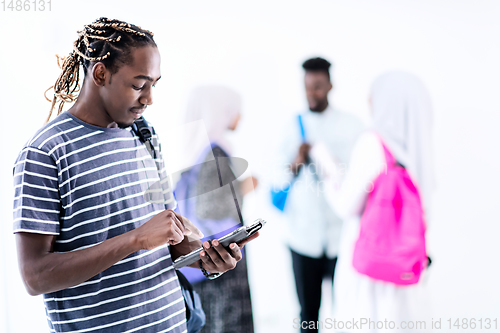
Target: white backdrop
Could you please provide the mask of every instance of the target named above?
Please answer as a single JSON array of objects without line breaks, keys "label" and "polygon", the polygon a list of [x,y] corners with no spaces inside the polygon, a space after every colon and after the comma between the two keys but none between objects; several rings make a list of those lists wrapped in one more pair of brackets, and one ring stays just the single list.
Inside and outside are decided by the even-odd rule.
[{"label": "white backdrop", "polygon": [[[2,116],[3,155],[0,161],[1,199],[0,268],[0,332],[38,332],[47,331],[41,297],[29,297],[25,291],[18,273],[14,239],[11,232],[12,184],[12,165],[21,146],[44,123],[50,104],[44,100],[43,93],[55,80],[59,72],[54,55],[69,53],[78,30],[100,16],[125,20],[153,31],[162,56],[162,78],[155,90],[155,104],[144,114],[155,126],[163,139],[164,149],[171,151],[168,162],[171,170],[178,170],[181,165],[175,159],[178,143],[175,136],[189,90],[199,83],[220,83],[229,85],[241,93],[244,100],[244,115],[234,139],[236,154],[249,160],[252,172],[261,179],[261,185],[245,205],[247,217],[261,216],[271,221],[259,241],[249,247],[251,284],[257,332],[292,332],[292,321],[298,314],[289,257],[280,232],[284,223],[267,202],[266,179],[280,122],[305,107],[301,63],[310,56],[323,56],[333,62],[334,91],[329,96],[334,105],[369,120],[367,100],[370,83],[378,73],[391,69],[408,70],[418,75],[431,91],[434,108],[434,149],[438,187],[433,199],[434,207],[429,234],[429,245],[434,264],[428,277],[434,319],[442,318],[444,333],[448,318],[500,318],[500,288],[496,255],[500,253],[498,205],[500,185],[498,147],[500,140],[500,64],[500,1],[456,1],[434,0],[400,1],[234,1],[84,1],[52,0],[50,12],[13,12],[0,10],[0,108]],[[323,307],[322,316],[329,316],[329,307]]]}]

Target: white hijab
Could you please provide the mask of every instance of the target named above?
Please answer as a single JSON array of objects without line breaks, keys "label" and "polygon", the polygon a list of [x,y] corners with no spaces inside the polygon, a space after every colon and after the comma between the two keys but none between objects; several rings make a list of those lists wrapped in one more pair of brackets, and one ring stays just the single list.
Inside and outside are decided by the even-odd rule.
[{"label": "white hijab", "polygon": [[184,118],[184,123],[190,123],[198,121],[195,125],[204,125],[204,130],[202,126],[196,126],[197,130],[192,133],[186,141],[185,153],[189,161],[194,164],[203,150],[208,146],[209,142],[216,142],[226,153],[231,154],[231,146],[226,138],[226,134],[230,125],[234,122],[237,116],[241,114],[242,101],[240,95],[231,89],[224,86],[209,85],[205,86],[200,86],[193,89],[189,97]]},{"label": "white hijab", "polygon": [[432,110],[430,97],[422,82],[414,75],[398,71],[393,71],[381,75],[373,83],[371,93],[373,128],[382,138],[397,160],[405,166],[411,175],[416,181],[423,198],[424,207],[429,208],[430,195],[434,187],[434,176],[433,171],[431,129],[432,125]]}]

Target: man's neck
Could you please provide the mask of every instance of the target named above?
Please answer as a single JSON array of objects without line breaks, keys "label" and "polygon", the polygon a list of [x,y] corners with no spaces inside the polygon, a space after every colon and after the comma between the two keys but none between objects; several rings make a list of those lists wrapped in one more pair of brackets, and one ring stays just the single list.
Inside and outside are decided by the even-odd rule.
[{"label": "man's neck", "polygon": [[87,94],[85,89],[82,88],[82,90],[79,95],[75,104],[67,111],[82,121],[89,124],[94,126],[106,128],[110,128],[117,127],[117,124],[111,121],[111,120],[102,106],[103,105],[98,105],[94,102],[91,101],[97,101],[97,98],[92,98],[91,94]]}]

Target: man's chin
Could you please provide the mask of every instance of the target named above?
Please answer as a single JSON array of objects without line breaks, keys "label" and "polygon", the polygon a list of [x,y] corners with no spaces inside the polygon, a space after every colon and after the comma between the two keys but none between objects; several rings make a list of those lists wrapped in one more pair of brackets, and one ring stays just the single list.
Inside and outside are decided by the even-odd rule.
[{"label": "man's chin", "polygon": [[328,102],[321,102],[311,105],[310,103],[309,106],[310,111],[315,112],[323,112],[326,108],[328,106]]},{"label": "man's chin", "polygon": [[317,106],[312,106],[314,107],[309,106],[310,111],[315,112],[319,112],[323,111],[321,109],[321,107]]}]

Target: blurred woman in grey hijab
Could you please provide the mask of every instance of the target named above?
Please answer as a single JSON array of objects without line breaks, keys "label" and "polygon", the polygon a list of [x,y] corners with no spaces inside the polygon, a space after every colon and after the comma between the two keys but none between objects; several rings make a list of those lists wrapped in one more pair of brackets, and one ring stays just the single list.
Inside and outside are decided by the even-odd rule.
[{"label": "blurred woman in grey hijab", "polygon": [[215,85],[206,85],[194,88],[189,95],[186,110],[183,116],[183,123],[197,123],[197,131],[191,131],[189,137],[185,143],[185,148],[183,153],[186,154],[186,160],[192,164],[198,159],[200,154],[207,144],[207,140],[211,142],[216,142],[227,154],[231,154],[232,148],[230,143],[227,138],[228,131],[235,130],[241,116],[242,100],[239,94],[227,87]]},{"label": "blurred woman in grey hijab", "polygon": [[[217,238],[242,225],[240,210],[243,196],[252,190],[257,184],[256,178],[249,177],[242,181],[236,180],[241,170],[236,171],[230,159],[232,148],[226,136],[228,132],[236,130],[241,114],[241,97],[231,89],[223,86],[201,86],[194,89],[189,98],[184,121],[193,125],[185,144],[184,153],[191,168],[183,174],[176,186],[176,197],[180,192],[185,198],[177,197],[182,214],[188,218],[196,225],[202,228],[202,232],[209,238]],[[209,333],[222,332],[253,332],[253,321],[251,301],[247,273],[246,257],[244,257],[234,269],[214,280],[207,280],[200,271],[189,267],[181,269],[200,296],[202,305],[206,315],[206,324],[201,332]],[[228,184],[214,189],[214,184],[218,185],[221,179],[232,180],[232,185],[238,202],[235,206],[233,192]]]},{"label": "blurred woman in grey hijab", "polygon": [[[420,190],[426,221],[428,220],[431,193],[434,187],[434,177],[432,165],[431,138],[431,125],[432,111],[429,94],[420,80],[413,75],[395,70],[379,76],[372,85],[370,100],[372,115],[372,129],[361,136],[353,151],[347,173],[342,175],[339,166],[320,144],[312,148],[311,156],[318,165],[326,184],[325,189],[328,200],[344,221],[334,286],[335,308],[335,319],[343,321],[362,318],[378,323],[386,320],[395,322],[396,328],[385,326],[381,329],[375,325],[364,325],[358,332],[408,332],[400,325],[403,321],[424,320],[430,319],[424,283],[421,279],[418,284],[404,286],[370,278],[357,272],[353,266],[353,251],[359,235],[360,220],[370,192],[376,179],[385,169],[385,157],[381,139],[392,153],[396,160],[406,168],[412,180]],[[423,326],[418,332],[426,332]],[[344,329],[340,332],[350,332],[350,329]]]}]

